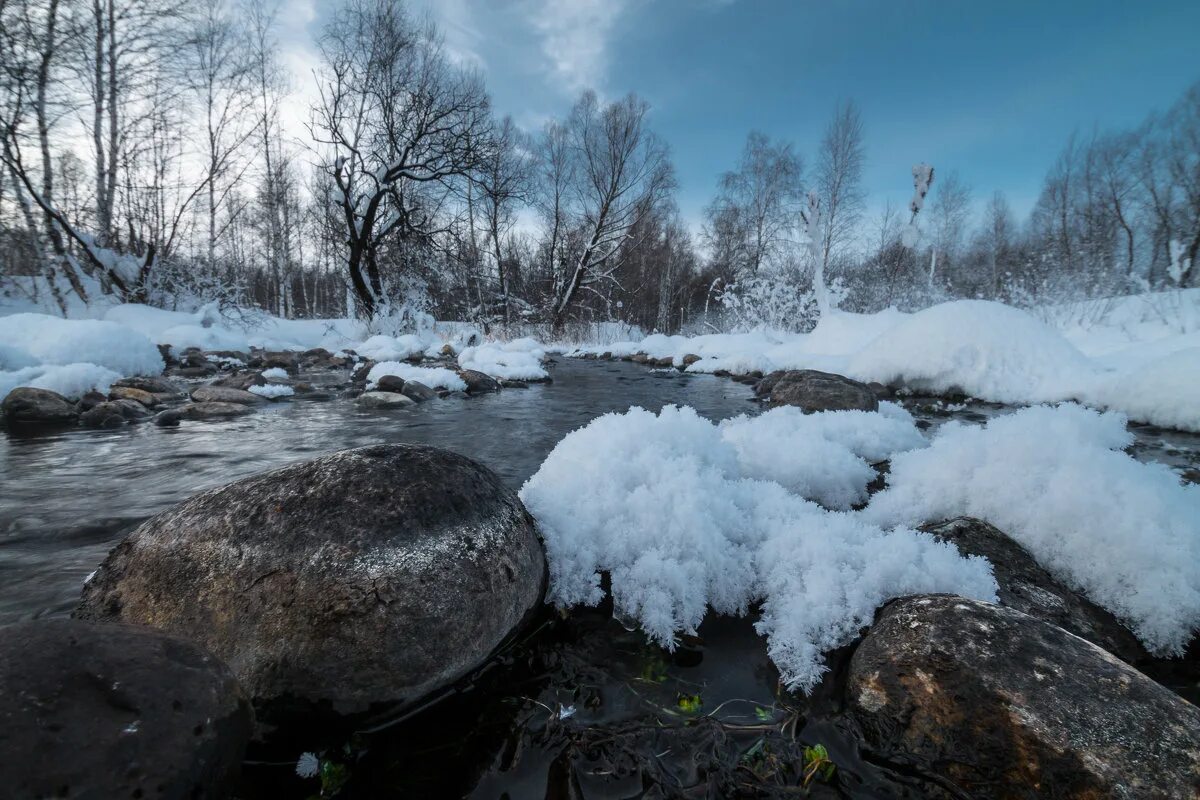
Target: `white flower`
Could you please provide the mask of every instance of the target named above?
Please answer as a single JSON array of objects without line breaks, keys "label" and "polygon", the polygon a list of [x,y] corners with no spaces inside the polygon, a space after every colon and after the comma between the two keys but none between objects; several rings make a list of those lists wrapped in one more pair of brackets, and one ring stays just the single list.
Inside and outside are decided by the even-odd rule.
[{"label": "white flower", "polygon": [[302,778],[312,778],[317,776],[320,768],[320,764],[319,760],[315,754],[311,752],[305,752],[300,756],[295,769],[297,775]]}]

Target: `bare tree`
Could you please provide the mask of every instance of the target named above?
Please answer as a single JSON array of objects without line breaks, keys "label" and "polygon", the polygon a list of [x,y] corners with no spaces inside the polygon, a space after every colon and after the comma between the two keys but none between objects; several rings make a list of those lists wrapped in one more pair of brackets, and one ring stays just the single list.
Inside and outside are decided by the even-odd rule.
[{"label": "bare tree", "polygon": [[971,198],[969,188],[961,180],[955,171],[943,176],[939,173],[939,180],[935,189],[931,210],[932,238],[928,285],[931,290],[934,286],[938,259],[939,255],[949,262],[955,258],[963,241],[969,219]]},{"label": "bare tree", "polygon": [[400,5],[384,0],[353,0],[332,19],[321,39],[320,97],[310,129],[317,144],[326,148],[321,168],[332,178],[347,243],[346,265],[361,315],[370,319],[388,299],[380,264],[381,249],[391,235],[402,240],[435,232],[438,221],[433,210],[442,200],[427,193],[448,191],[454,181],[468,177],[477,167],[489,122],[489,102],[478,77],[450,66],[443,53],[441,40],[432,25],[415,25]]},{"label": "bare tree", "polygon": [[488,148],[483,154],[476,180],[480,190],[484,219],[486,226],[506,323],[510,321],[511,268],[507,269],[502,251],[503,239],[508,235],[516,221],[517,206],[527,198],[530,168],[529,144],[523,134],[507,115],[497,126]]},{"label": "bare tree", "polygon": [[851,242],[863,208],[864,192],[861,185],[865,156],[863,142],[863,126],[859,112],[854,103],[848,101],[838,106],[832,119],[826,129],[818,152],[815,180],[815,187],[822,211],[822,221],[820,247],[820,265],[823,274],[827,275],[832,256]]},{"label": "bare tree", "polygon": [[998,190],[993,193],[984,210],[984,221],[980,239],[986,253],[989,278],[989,288],[991,297],[998,297],[1000,292],[1000,267],[1007,261],[1015,231],[1011,212],[1004,193]]}]

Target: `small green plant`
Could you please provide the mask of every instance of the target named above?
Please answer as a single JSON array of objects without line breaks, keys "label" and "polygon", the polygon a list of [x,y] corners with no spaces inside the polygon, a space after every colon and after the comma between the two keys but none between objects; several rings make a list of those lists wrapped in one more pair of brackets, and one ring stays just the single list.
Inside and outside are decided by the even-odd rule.
[{"label": "small green plant", "polygon": [[822,744],[816,744],[810,747],[805,747],[803,751],[804,770],[803,779],[803,784],[806,788],[814,778],[819,777],[822,781],[827,782],[832,778],[836,767],[830,758],[827,750]]},{"label": "small green plant", "polygon": [[774,713],[769,709],[768,709],[757,706],[755,708],[755,717],[761,722],[771,722],[774,717]]},{"label": "small green plant", "polygon": [[678,696],[677,703],[679,709],[686,713],[691,714],[699,713],[703,706],[701,695],[689,695],[683,694]]}]

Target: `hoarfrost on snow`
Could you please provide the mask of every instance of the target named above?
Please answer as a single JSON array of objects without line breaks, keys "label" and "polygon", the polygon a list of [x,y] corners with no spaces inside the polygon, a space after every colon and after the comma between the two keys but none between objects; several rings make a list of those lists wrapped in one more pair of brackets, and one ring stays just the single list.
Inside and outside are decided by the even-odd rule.
[{"label": "hoarfrost on snow", "polygon": [[265,385],[253,385],[248,387],[248,391],[254,394],[270,399],[276,399],[284,397],[289,397],[295,394],[293,387],[285,385],[273,384],[267,384]]},{"label": "hoarfrost on snow", "polygon": [[274,367],[262,371],[261,376],[266,379],[271,380],[285,380],[289,377],[288,373],[285,369],[278,367]]},{"label": "hoarfrost on snow", "polygon": [[1180,654],[1200,624],[1200,485],[1182,485],[1177,475],[1164,465],[1141,463],[1121,451],[1132,442],[1123,414],[1102,413],[1069,404],[1056,407],[1033,407],[991,420],[985,428],[952,423],[943,426],[929,448],[894,455],[886,490],[874,496],[861,517],[877,525],[907,525],[962,515],[984,518],[1012,536],[1050,572],[1126,622],[1149,649],[1164,654]]},{"label": "hoarfrost on snow", "polygon": [[367,374],[368,386],[373,387],[379,379],[387,375],[392,375],[407,381],[416,381],[432,388],[444,388],[453,391],[466,391],[466,384],[454,371],[440,367],[419,367],[403,362],[387,361],[376,364]]},{"label": "hoarfrost on snow", "polygon": [[[657,415],[639,408],[603,416],[561,440],[520,494],[542,529],[550,564],[550,600],[562,606],[601,601],[600,571],[610,571],[615,612],[638,620],[650,638],[671,648],[680,632],[694,632],[709,607],[720,613],[741,614],[758,598],[767,601],[759,630],[767,635],[772,655],[789,686],[810,690],[824,671],[821,652],[849,642],[881,602],[896,595],[917,592],[951,592],[985,600],[995,598],[995,583],[986,560],[961,557],[953,547],[911,530],[884,531],[861,520],[824,509],[773,481],[757,479],[752,474],[772,471],[753,448],[773,438],[793,442],[807,430],[844,449],[847,456],[835,467],[848,475],[812,479],[806,490],[847,502],[868,472],[855,452],[873,457],[916,444],[918,436],[899,432],[912,422],[896,408],[877,419],[857,411],[811,415],[818,422],[803,423],[788,409],[774,409],[753,420],[741,418],[720,427],[698,416],[692,408],[666,407]],[[839,584],[837,591],[824,591],[830,581]]]},{"label": "hoarfrost on snow", "polygon": [[374,335],[353,349],[360,355],[376,361],[401,361],[423,355],[430,343],[415,335],[408,334],[397,337],[382,335]]},{"label": "hoarfrost on snow", "polygon": [[504,343],[492,342],[464,348],[458,357],[458,364],[465,369],[477,370],[493,377],[508,380],[540,380],[548,377],[547,371],[542,367],[541,363],[545,357],[545,352],[540,343],[531,338],[523,338]]}]

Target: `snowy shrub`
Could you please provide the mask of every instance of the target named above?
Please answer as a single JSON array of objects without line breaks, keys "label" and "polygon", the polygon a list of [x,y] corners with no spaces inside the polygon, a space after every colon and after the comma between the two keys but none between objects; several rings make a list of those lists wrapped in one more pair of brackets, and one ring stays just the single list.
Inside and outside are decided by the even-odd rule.
[{"label": "snowy shrub", "polygon": [[1010,535],[1054,575],[1126,621],[1148,648],[1161,654],[1180,654],[1200,624],[1200,486],[1184,486],[1167,466],[1141,463],[1121,451],[1132,442],[1124,416],[1065,405],[1057,407],[1033,407],[991,421],[983,428],[950,423],[942,428],[930,447],[893,456],[888,490],[876,495],[863,513],[864,520],[883,525],[914,524],[966,514],[985,519]]},{"label": "snowy shrub", "polygon": [[743,331],[764,327],[783,331],[800,332],[810,330],[819,319],[819,307],[816,295],[813,291],[800,289],[801,283],[798,276],[789,274],[749,277],[724,287],[717,296],[718,301],[732,318],[730,330]]},{"label": "snowy shrub", "polygon": [[[820,653],[849,642],[881,602],[900,593],[943,591],[994,600],[995,584],[986,560],[965,558],[926,535],[906,530],[887,532],[858,520],[825,510],[772,481],[753,479],[747,471],[768,469],[757,458],[740,456],[738,445],[769,438],[774,427],[780,439],[802,436],[794,414],[769,412],[757,420],[736,420],[723,429],[685,408],[666,407],[657,415],[639,408],[603,416],[564,438],[520,491],[522,499],[541,526],[550,565],[550,601],[563,606],[601,601],[600,571],[610,571],[615,612],[638,620],[651,639],[672,648],[679,632],[694,632],[708,608],[727,614],[744,613],[752,601],[767,601],[760,630],[768,636],[771,653],[789,687],[811,690],[824,670]],[[850,453],[877,454],[915,441],[890,425],[905,421],[897,412],[883,425],[850,415],[813,426]],[[819,494],[824,488],[843,499],[867,475],[860,460],[846,458],[835,467],[854,472],[849,478],[829,478],[809,489]]]}]

